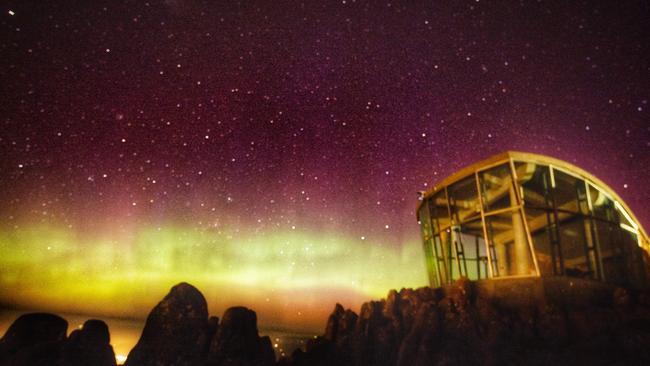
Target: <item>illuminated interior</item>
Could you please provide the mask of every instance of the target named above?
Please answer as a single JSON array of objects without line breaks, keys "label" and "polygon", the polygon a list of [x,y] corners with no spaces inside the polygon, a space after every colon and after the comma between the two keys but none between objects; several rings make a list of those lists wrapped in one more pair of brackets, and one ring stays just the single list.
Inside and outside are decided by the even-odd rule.
[{"label": "illuminated interior", "polygon": [[584,170],[563,161],[542,155],[517,152],[506,152],[470,166],[445,179],[431,191],[422,194],[417,211],[422,236],[428,275],[431,286],[437,287],[463,277],[475,280],[490,278],[503,278],[556,275],[591,279],[643,289],[647,284],[649,240],[647,235],[627,206],[611,188]]}]

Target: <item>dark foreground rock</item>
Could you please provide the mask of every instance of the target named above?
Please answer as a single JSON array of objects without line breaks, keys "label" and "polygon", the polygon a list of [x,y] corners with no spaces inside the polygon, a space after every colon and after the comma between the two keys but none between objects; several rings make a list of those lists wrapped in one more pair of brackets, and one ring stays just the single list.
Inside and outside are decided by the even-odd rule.
[{"label": "dark foreground rock", "polygon": [[56,364],[61,355],[61,351],[66,338],[66,334],[68,325],[67,321],[60,317],[52,314],[40,313],[23,314],[11,325],[0,341],[0,365],[45,365]]},{"label": "dark foreground rock", "polygon": [[[275,363],[275,356],[269,337],[259,337],[256,312],[239,306],[226,310],[221,323],[217,317],[208,317],[207,304],[202,294],[190,284],[182,283],[173,287],[165,297],[149,314],[140,339],[127,358],[125,365],[132,366],[270,366]],[[0,341],[0,366],[116,366],[115,355],[111,346],[108,326],[101,320],[88,320],[83,326],[66,337],[68,322],[57,315],[42,313],[21,315],[9,328]]]},{"label": "dark foreground rock", "polygon": [[88,320],[81,329],[73,331],[68,338],[66,335],[68,326],[67,321],[57,315],[44,313],[32,313],[20,316],[9,328],[0,341],[0,366],[75,366],[80,365],[115,366],[115,356],[110,343],[108,328],[105,323],[99,320]]},{"label": "dark foreground rock", "polygon": [[274,365],[275,357],[269,337],[259,337],[255,312],[242,307],[231,308],[226,311],[221,322],[216,317],[208,318],[207,304],[202,294],[194,287],[184,282],[173,287],[170,292],[149,314],[141,338],[128,356],[125,366],[263,366]]},{"label": "dark foreground rock", "polygon": [[243,307],[234,307],[227,310],[224,314],[215,337],[211,340],[207,364],[210,366],[228,366],[249,365],[270,366],[275,363],[275,356],[270,339],[269,337],[259,337],[257,326],[256,312]]},{"label": "dark foreground rock", "polygon": [[206,344],[210,336],[208,332],[208,313],[206,300],[197,289],[186,283],[182,283],[173,287],[165,297],[148,315],[141,337],[136,345],[129,354],[125,366],[167,365],[171,366],[198,365],[205,359],[207,349]]},{"label": "dark foreground rock", "polygon": [[116,361],[114,351],[110,343],[110,336],[108,326],[102,320],[87,320],[81,329],[75,330],[71,333],[63,349],[62,365],[71,366],[98,365],[115,365]]},{"label": "dark foreground rock", "polygon": [[585,280],[562,278],[540,279],[529,279],[474,282],[463,280],[442,289],[423,288],[416,290],[406,289],[390,292],[386,300],[365,303],[358,315],[337,305],[328,321],[325,335],[308,343],[306,352],[298,350],[288,359],[279,361],[283,365],[389,366],[426,365],[645,365],[650,364],[650,297],[645,293],[633,293],[627,290]]},{"label": "dark foreground rock", "polygon": [[[258,336],[256,312],[242,307],[229,308],[220,322],[216,317],[209,318],[205,299],[197,289],[185,283],[174,286],[169,293],[150,313],[141,337],[127,359],[126,366],[270,366],[274,364],[286,366],[398,366],[453,365],[650,365],[650,293],[632,291],[586,280],[554,277],[471,282],[464,279],[444,288],[391,291],[386,299],[365,303],[358,314],[337,304],[327,323],[324,336],[307,341],[306,351],[296,350],[291,357],[281,359],[276,364],[270,338]],[[0,366],[74,366],[79,365],[114,366],[115,362],[107,325],[101,321],[90,320],[66,337],[67,321],[52,314],[26,314],[17,319],[0,341]]]}]

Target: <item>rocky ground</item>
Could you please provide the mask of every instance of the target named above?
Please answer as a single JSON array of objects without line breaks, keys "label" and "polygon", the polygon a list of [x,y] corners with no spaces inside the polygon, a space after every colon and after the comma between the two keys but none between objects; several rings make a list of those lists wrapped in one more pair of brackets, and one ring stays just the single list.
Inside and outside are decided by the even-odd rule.
[{"label": "rocky ground", "polygon": [[550,283],[535,294],[526,293],[532,288],[541,287],[538,282],[519,286],[502,286],[498,289],[480,288],[473,282],[462,280],[444,289],[423,288],[416,290],[404,289],[399,292],[391,291],[385,300],[369,302],[363,305],[359,315],[338,305],[328,320],[325,335],[309,343],[306,352],[296,351],[290,360],[280,360],[284,365],[355,365],[397,366],[421,365],[650,365],[650,297],[643,293],[633,293],[621,288],[591,287],[589,282]]},{"label": "rocky ground", "polygon": [[[337,304],[327,323],[324,336],[309,341],[306,350],[297,350],[288,358],[276,360],[269,337],[259,337],[255,312],[242,307],[229,308],[221,319],[209,317],[205,298],[195,287],[185,283],[174,286],[169,293],[150,313],[140,339],[128,356],[125,366],[272,366],[334,365],[338,366],[449,365],[650,365],[650,298],[648,294],[574,279],[526,280],[475,282],[461,280],[446,288],[391,291],[386,300],[366,302],[358,314]],[[0,366],[47,365],[57,366],[78,365],[116,365],[106,324],[98,320],[88,320],[82,328],[66,336],[67,322],[56,315],[37,313],[22,316],[15,321],[0,341]]]},{"label": "rocky ground", "polygon": [[102,365],[112,366],[116,364],[113,349],[110,344],[110,337],[108,328],[102,320],[89,320],[85,322],[81,329],[74,330],[67,336],[68,322],[62,318],[53,314],[41,313],[31,313],[19,317],[10,327],[0,341],[0,365],[39,365],[47,366],[66,365],[73,366]]}]

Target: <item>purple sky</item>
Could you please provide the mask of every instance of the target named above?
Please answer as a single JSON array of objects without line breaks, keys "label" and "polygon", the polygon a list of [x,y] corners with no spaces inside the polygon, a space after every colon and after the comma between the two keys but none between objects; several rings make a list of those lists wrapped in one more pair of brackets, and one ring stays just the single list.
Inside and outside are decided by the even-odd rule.
[{"label": "purple sky", "polygon": [[583,167],[614,187],[647,228],[650,224],[647,203],[650,199],[650,104],[649,4],[645,2],[506,1],[498,4],[486,1],[425,2],[421,5],[379,2],[236,2],[154,1],[7,1],[0,5],[0,79],[2,128],[0,132],[0,222],[4,228],[29,221],[68,225],[82,231],[108,230],[117,223],[142,224],[171,221],[200,226],[223,220],[240,226],[242,230],[285,230],[290,227],[336,230],[354,236],[377,237],[398,247],[405,239],[419,237],[414,212],[417,194],[456,169],[505,150],[521,150],[551,155]]}]

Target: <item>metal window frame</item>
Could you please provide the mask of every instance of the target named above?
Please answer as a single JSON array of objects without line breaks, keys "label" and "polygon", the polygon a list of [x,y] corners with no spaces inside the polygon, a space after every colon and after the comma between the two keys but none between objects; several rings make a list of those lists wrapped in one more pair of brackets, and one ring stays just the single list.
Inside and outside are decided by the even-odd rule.
[{"label": "metal window frame", "polygon": [[483,198],[481,192],[480,182],[478,174],[478,170],[474,172],[474,173],[477,189],[479,201],[481,222],[484,240],[486,247],[486,253],[488,261],[488,278],[494,278],[492,259],[491,256],[490,243],[488,240],[487,229],[485,220],[485,216]]},{"label": "metal window frame", "polygon": [[[474,171],[474,178],[476,183],[479,206],[480,206],[480,214],[484,238],[488,260],[488,268],[489,278],[504,278],[527,277],[540,277],[541,275],[534,249],[533,244],[523,206],[523,200],[521,192],[521,187],[518,185],[516,171],[514,167],[514,159],[508,158],[485,166]],[[515,212],[519,210],[522,225],[524,229],[530,255],[533,260],[535,274],[529,275],[513,275],[495,276],[493,272],[493,262],[487,230],[486,222],[485,218],[508,212]],[[507,165],[510,175],[510,183],[512,188],[515,192],[515,198],[516,202],[511,202],[509,207],[499,209],[487,212],[485,212],[483,197],[481,193],[480,179],[479,174],[480,173],[502,165]]]},{"label": "metal window frame", "polygon": [[515,190],[515,194],[517,201],[517,205],[521,215],[522,224],[523,224],[527,239],[531,256],[535,267],[536,277],[540,277],[541,275],[538,264],[537,257],[535,253],[533,244],[524,209],[524,203],[523,198],[520,191],[518,183],[518,178],[516,174],[516,170],[514,164],[514,159],[510,157],[509,162],[511,172],[511,176],[513,188]]}]

